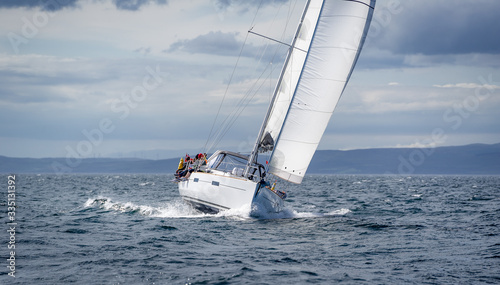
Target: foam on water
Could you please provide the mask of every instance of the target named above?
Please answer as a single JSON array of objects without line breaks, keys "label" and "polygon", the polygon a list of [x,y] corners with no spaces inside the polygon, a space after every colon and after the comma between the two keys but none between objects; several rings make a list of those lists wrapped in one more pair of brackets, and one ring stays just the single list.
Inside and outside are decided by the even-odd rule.
[{"label": "foam on water", "polygon": [[107,210],[111,210],[120,212],[125,213],[129,213],[138,212],[143,215],[151,215],[155,210],[153,207],[141,205],[137,205],[131,202],[115,202],[111,200],[111,199],[107,197],[100,196],[94,199],[90,198],[85,202],[84,207],[88,208],[91,207],[98,207]]},{"label": "foam on water", "polygon": [[194,218],[207,216],[196,211],[181,201],[174,201],[157,207],[146,205],[140,205],[130,202],[124,202],[114,201],[110,198],[100,196],[96,198],[90,198],[85,202],[84,207],[88,208],[91,207],[96,207],[108,210],[117,211],[123,213],[138,213],[145,216],[165,218]]},{"label": "foam on water", "polygon": [[338,216],[345,215],[351,212],[349,209],[345,209],[335,210],[327,213],[315,212],[301,212],[294,209],[289,208],[285,208],[280,212],[277,213],[261,212],[258,213],[252,212],[252,216],[261,219],[289,219],[312,218],[320,218],[332,216]]},{"label": "foam on water", "polygon": [[348,209],[335,210],[327,213],[313,212],[301,212],[290,208],[286,208],[281,211],[276,213],[272,212],[268,212],[258,207],[253,207],[249,204],[241,207],[222,211],[216,214],[204,214],[194,209],[180,200],[167,202],[159,206],[139,205],[132,202],[127,202],[113,201],[110,197],[99,196],[96,198],[89,198],[84,204],[85,209],[94,207],[106,210],[124,213],[136,213],[145,216],[164,218],[200,218],[213,217],[226,218],[238,220],[259,219],[285,219],[308,218],[318,218],[332,216],[345,215],[352,212]]}]

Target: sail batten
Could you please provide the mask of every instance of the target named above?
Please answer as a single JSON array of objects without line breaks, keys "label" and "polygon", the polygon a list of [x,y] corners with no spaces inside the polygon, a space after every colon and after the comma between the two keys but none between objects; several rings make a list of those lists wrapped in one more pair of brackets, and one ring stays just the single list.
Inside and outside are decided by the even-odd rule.
[{"label": "sail batten", "polygon": [[292,48],[281,79],[277,87],[277,93],[271,108],[269,118],[263,129],[267,144],[265,150],[272,150],[269,166],[269,171],[273,174],[286,180],[296,183],[300,183],[306,171],[334,110],[348,82],[366,36],[376,0],[361,0],[357,1],[339,0],[311,0],[308,4],[298,31],[294,46],[308,51],[307,55]]}]

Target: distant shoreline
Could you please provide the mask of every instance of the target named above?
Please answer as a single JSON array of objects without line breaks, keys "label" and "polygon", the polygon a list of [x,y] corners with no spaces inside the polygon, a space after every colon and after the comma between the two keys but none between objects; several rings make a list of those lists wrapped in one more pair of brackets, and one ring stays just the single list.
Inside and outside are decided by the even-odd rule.
[{"label": "distant shoreline", "polygon": [[[474,144],[462,146],[454,146],[430,148],[386,148],[343,150],[320,150],[316,152],[307,171],[307,174],[351,174],[376,175],[384,174],[392,175],[500,175],[500,143],[498,144]],[[68,164],[66,158],[16,158],[0,156],[0,173],[33,174],[138,174],[166,174],[173,173],[177,167],[179,158],[157,160],[134,158],[85,158],[79,159],[78,164]]]}]

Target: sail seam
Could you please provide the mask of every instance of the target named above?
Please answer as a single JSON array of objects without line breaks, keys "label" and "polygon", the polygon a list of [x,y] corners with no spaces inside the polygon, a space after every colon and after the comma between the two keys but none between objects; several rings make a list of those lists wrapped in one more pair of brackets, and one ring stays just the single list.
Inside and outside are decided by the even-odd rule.
[{"label": "sail seam", "polygon": [[283,141],[287,141],[306,144],[312,145],[317,144],[319,143],[311,142],[310,142],[295,140],[283,139],[285,138],[282,139]]},{"label": "sail seam", "polygon": [[323,47],[314,47],[317,49],[326,49],[330,48],[331,49],[341,49],[355,51],[357,52],[359,49],[354,49],[345,47],[333,46],[325,46]]},{"label": "sail seam", "polygon": [[[368,32],[373,15],[373,11],[369,11],[366,18],[366,22],[365,25],[363,29],[363,33],[359,43],[358,46],[359,47],[356,53],[354,61],[350,71],[347,77],[347,81],[349,80],[351,76],[362,49],[364,43],[368,34]],[[344,86],[344,89],[341,93],[339,99],[339,100],[342,98],[343,92],[345,90],[346,86]],[[359,2],[360,1],[352,0],[344,0],[347,1]],[[372,10],[374,10],[374,6],[368,5]],[[375,4],[375,0],[371,0],[370,4],[371,3]],[[367,4],[363,3],[361,3],[365,5]]]},{"label": "sail seam", "polygon": [[374,9],[374,6],[372,6],[363,2],[356,0],[345,0],[343,1],[349,2],[353,2],[361,4],[366,6],[372,9]]},{"label": "sail seam", "polygon": [[334,18],[339,17],[352,18],[356,18],[366,20],[366,17],[362,16],[351,15],[345,14],[347,15],[342,15],[338,14],[340,15],[325,16],[324,18]]},{"label": "sail seam", "polygon": [[318,113],[331,114],[333,114],[333,111],[329,112],[331,111],[324,111],[312,109],[306,109],[298,108],[296,109],[301,109],[302,111],[306,111]]},{"label": "sail seam", "polygon": [[346,82],[346,80],[335,79],[323,78],[322,77],[304,76],[305,79],[314,79],[318,80],[333,81],[343,83],[341,82]]}]

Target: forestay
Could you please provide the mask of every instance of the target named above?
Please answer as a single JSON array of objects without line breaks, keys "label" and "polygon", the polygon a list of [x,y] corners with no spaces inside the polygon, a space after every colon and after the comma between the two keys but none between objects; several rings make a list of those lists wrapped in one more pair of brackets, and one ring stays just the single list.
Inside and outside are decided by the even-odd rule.
[{"label": "forestay", "polygon": [[301,183],[311,160],[351,74],[366,36],[376,0],[311,0],[306,7],[301,24],[284,68],[281,79],[278,83],[275,98],[271,108],[270,115],[263,130],[260,146],[261,150],[273,150],[269,165],[271,173],[286,180],[296,183]]}]

